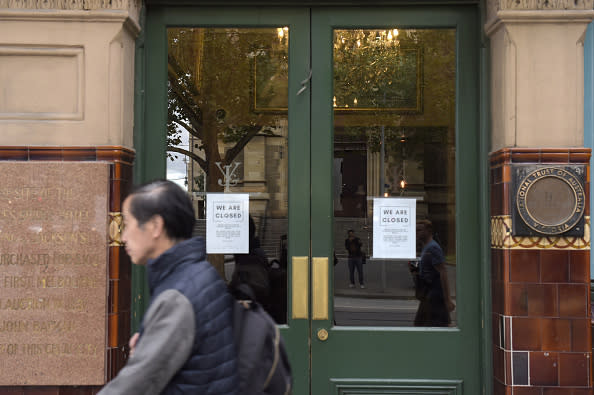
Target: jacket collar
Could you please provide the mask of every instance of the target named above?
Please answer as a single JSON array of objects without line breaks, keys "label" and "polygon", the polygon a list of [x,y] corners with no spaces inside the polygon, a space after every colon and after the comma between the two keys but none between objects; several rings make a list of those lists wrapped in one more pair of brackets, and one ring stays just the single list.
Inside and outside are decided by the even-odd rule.
[{"label": "jacket collar", "polygon": [[179,242],[156,258],[147,262],[147,274],[150,293],[152,294],[154,289],[171,273],[180,265],[185,262],[190,263],[197,263],[205,260],[205,242],[203,237],[195,237]]}]

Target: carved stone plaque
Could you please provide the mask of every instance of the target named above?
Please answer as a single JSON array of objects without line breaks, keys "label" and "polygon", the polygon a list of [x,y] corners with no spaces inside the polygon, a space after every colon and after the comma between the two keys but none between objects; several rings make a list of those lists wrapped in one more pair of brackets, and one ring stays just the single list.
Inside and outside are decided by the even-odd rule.
[{"label": "carved stone plaque", "polygon": [[583,228],[585,204],[584,175],[586,167],[579,165],[565,166],[515,166],[514,191],[513,231],[514,235],[554,235],[583,236]]},{"label": "carved stone plaque", "polygon": [[102,385],[105,380],[105,359],[107,296],[107,228],[109,193],[109,164],[97,162],[0,162],[2,181],[0,185],[0,366],[0,386],[13,385]]}]

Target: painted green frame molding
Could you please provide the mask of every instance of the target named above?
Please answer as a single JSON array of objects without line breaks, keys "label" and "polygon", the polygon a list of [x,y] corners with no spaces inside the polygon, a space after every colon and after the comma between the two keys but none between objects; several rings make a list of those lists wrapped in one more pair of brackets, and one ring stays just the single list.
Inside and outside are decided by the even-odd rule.
[{"label": "painted green frame molding", "polygon": [[482,329],[481,333],[482,361],[482,371],[483,395],[492,395],[493,391],[492,325],[491,272],[490,236],[490,186],[489,179],[490,169],[489,158],[491,136],[490,99],[490,43],[483,28],[487,18],[487,0],[480,0],[479,6],[480,14],[479,29],[481,34],[480,43],[480,88],[479,98],[480,102],[479,109],[480,132],[479,143],[480,156],[479,171],[479,182],[480,214],[479,221],[480,237],[481,294],[481,309]]},{"label": "painted green frame molding", "polygon": [[[144,151],[143,147],[144,137],[144,121],[146,105],[144,92],[145,92],[146,77],[145,68],[145,37],[146,15],[146,8],[143,6],[140,13],[139,21],[141,28],[140,33],[136,40],[135,46],[134,111],[134,119],[133,142],[136,151],[135,160],[135,164],[133,167],[134,183],[137,184],[147,180],[144,174],[145,167],[143,163],[144,159]],[[138,331],[143,314],[147,307],[148,295],[148,287],[146,281],[145,268],[136,265],[132,265],[131,278],[131,334]]]}]

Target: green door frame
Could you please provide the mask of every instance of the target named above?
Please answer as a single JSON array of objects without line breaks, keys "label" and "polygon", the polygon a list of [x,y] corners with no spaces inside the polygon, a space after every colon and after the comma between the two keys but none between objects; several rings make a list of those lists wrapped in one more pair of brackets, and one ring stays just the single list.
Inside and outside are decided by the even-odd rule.
[{"label": "green door frame", "polygon": [[[469,92],[477,101],[458,126],[474,128],[477,134],[469,140],[456,142],[457,150],[470,150],[468,161],[476,165],[457,169],[457,196],[463,196],[464,191],[472,191],[475,202],[468,202],[478,217],[466,216],[459,218],[458,227],[467,227],[479,235],[476,245],[468,252],[459,251],[475,261],[478,268],[473,275],[476,282],[469,285],[471,294],[480,295],[475,317],[480,317],[480,322],[465,322],[463,317],[458,326],[478,325],[480,339],[474,339],[473,344],[481,344],[478,361],[481,367],[482,394],[492,393],[491,331],[489,241],[488,162],[488,104],[487,50],[478,51],[481,33],[475,25],[468,33],[471,47],[475,53],[459,59],[459,66],[472,65],[472,78],[460,80],[458,96]],[[165,139],[154,138],[165,131],[165,123],[153,121],[166,119],[166,110],[163,105],[167,97],[166,86],[161,82],[166,81],[166,54],[156,49],[166,47],[165,29],[155,29],[155,25],[165,27],[175,21],[175,26],[196,24],[184,7],[176,7],[168,0],[148,0],[145,28],[137,43],[136,62],[135,146],[136,150],[135,182],[139,183],[165,175],[165,162],[150,160],[157,155],[165,155]],[[332,213],[328,206],[332,202],[319,187],[325,175],[312,180],[309,172],[294,172],[306,159],[311,161],[317,175],[323,161],[328,159],[327,152],[332,152],[331,141],[316,141],[309,152],[309,134],[289,143],[298,155],[289,155],[289,170],[295,187],[290,190],[289,210],[296,213],[311,212],[311,217],[331,219]],[[319,240],[327,239],[328,235],[320,235],[321,227],[310,225],[310,219],[302,215],[295,215],[289,219],[289,246],[292,256],[310,256],[309,240]],[[296,95],[298,83],[290,81],[289,117],[300,124],[299,130],[309,130],[310,108],[308,95]],[[133,330],[137,327],[148,299],[144,270],[137,268],[132,273]],[[229,15],[238,14],[238,25],[253,26],[260,23],[261,7],[226,9],[224,24],[229,25]],[[302,72],[293,73],[293,79],[302,80],[309,69],[309,43],[291,44],[291,57],[300,57]],[[450,5],[446,7],[417,7],[417,17],[422,19],[421,14],[439,26],[440,21],[430,15],[438,9],[465,9],[464,13],[474,13],[477,23],[479,7]],[[312,256],[329,256],[330,242],[312,244]],[[290,351],[295,356],[309,352],[307,342],[288,339],[293,346]],[[302,331],[310,332],[310,323],[306,320],[293,320],[288,324]],[[201,8],[201,14],[209,17],[209,24],[215,24],[221,14],[212,9],[212,14],[205,13],[208,8]],[[307,385],[296,375],[296,394],[307,393]],[[302,12],[302,8],[279,7],[283,14],[294,16]],[[329,90],[315,73],[311,81],[317,90]],[[290,25],[291,21],[279,20],[273,6],[270,11],[275,17],[273,25]],[[370,5],[370,2],[327,1],[340,6],[358,4]],[[294,366],[296,372],[310,371],[310,366]],[[320,109],[314,106],[311,119],[318,119]],[[286,6],[286,2],[270,1],[269,5]],[[331,119],[325,119],[323,126],[332,129]],[[221,6],[225,1],[199,3]],[[293,5],[313,5],[312,2],[292,2]],[[310,203],[310,185],[312,194],[311,201],[324,202],[320,205]],[[288,335],[286,327],[282,327],[284,337]],[[309,20],[301,22],[309,29]],[[175,4],[182,4],[184,0],[178,0]],[[381,1],[384,6],[391,1]],[[458,247],[462,243],[458,235]],[[260,7],[262,2],[253,2]],[[465,291],[460,290],[461,298]]]}]

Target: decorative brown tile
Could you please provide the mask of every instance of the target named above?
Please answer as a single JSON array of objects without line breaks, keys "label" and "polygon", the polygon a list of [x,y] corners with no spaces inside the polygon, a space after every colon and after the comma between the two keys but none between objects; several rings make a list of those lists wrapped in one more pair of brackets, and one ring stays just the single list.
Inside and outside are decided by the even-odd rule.
[{"label": "decorative brown tile", "polygon": [[511,250],[509,249],[502,249],[502,265],[501,270],[502,280],[506,282],[510,282],[511,260],[512,260],[511,256]]},{"label": "decorative brown tile", "polygon": [[120,146],[100,146],[96,147],[97,153],[97,160],[100,160],[126,163],[130,165],[133,163],[135,154],[133,150]]},{"label": "decorative brown tile", "polygon": [[540,250],[530,250],[511,250],[510,265],[510,277],[509,281],[514,282],[539,282],[539,266]]},{"label": "decorative brown tile", "polygon": [[23,394],[26,395],[59,395],[59,391],[58,387],[51,387],[47,386],[49,387],[23,387]]},{"label": "decorative brown tile", "polygon": [[29,147],[29,160],[43,160],[62,161],[62,147]]},{"label": "decorative brown tile", "polygon": [[121,180],[123,178],[122,175],[123,171],[122,169],[123,165],[121,162],[117,162],[112,165],[113,169],[113,179]]},{"label": "decorative brown tile", "polygon": [[572,390],[573,389],[567,388],[558,388],[550,387],[548,388],[543,388],[542,390],[543,395],[573,395]]},{"label": "decorative brown tile", "polygon": [[569,153],[569,163],[574,164],[588,164],[591,156],[591,151],[588,147],[587,149],[571,149]]},{"label": "decorative brown tile", "polygon": [[511,152],[511,162],[516,163],[538,163],[540,160],[540,153],[539,149],[520,148],[518,149],[513,149]]},{"label": "decorative brown tile", "polygon": [[499,150],[488,153],[490,166],[493,167],[500,166],[501,164],[506,162],[506,157],[510,155],[511,151],[510,152],[510,148],[503,148]]},{"label": "decorative brown tile", "polygon": [[498,165],[500,166],[497,166],[491,167],[490,172],[490,184],[492,185],[501,183],[503,179],[503,166]]},{"label": "decorative brown tile", "polygon": [[119,276],[121,280],[130,280],[131,278],[131,265],[130,259],[125,250],[123,247],[119,247]]},{"label": "decorative brown tile", "polygon": [[564,386],[581,386],[585,387],[590,385],[589,375],[590,367],[590,354],[586,353],[559,353],[559,385]]},{"label": "decorative brown tile", "polygon": [[116,280],[109,280],[109,286],[108,307],[108,313],[118,313],[119,299],[119,280],[115,279]]},{"label": "decorative brown tile", "polygon": [[109,208],[111,212],[121,212],[121,205],[123,201],[121,193],[121,180],[112,180],[110,183],[110,203]]},{"label": "decorative brown tile", "polygon": [[22,387],[0,387],[0,394],[3,395],[23,395],[23,391],[24,392]]},{"label": "decorative brown tile", "polygon": [[93,147],[62,147],[62,159],[65,161],[96,161],[96,149]]},{"label": "decorative brown tile", "polygon": [[562,153],[553,151],[547,152],[548,151],[543,149],[541,152],[541,163],[569,163],[569,152],[566,152]]},{"label": "decorative brown tile", "polygon": [[558,386],[558,354],[551,352],[530,352],[530,381],[531,385],[552,386]]},{"label": "decorative brown tile", "polygon": [[549,317],[558,315],[558,309],[557,284],[526,284],[527,296],[528,316],[542,316]]},{"label": "decorative brown tile", "polygon": [[581,284],[558,284],[559,300],[559,315],[562,317],[587,317],[588,311],[587,309],[588,305],[588,286]]},{"label": "decorative brown tile", "polygon": [[505,287],[506,291],[505,306],[505,310],[504,314],[512,316],[528,316],[528,295],[527,284],[518,283],[516,284],[509,284]]},{"label": "decorative brown tile", "polygon": [[93,393],[93,389],[97,387],[83,386],[78,386],[76,387],[60,387],[59,390],[59,395],[92,395]]},{"label": "decorative brown tile", "polygon": [[540,276],[541,274],[541,282],[551,282],[553,283],[568,282],[569,276],[569,263],[570,255],[569,251],[559,250],[549,250],[541,253],[540,259],[541,265]]},{"label": "decorative brown tile", "polygon": [[583,283],[590,284],[590,251],[578,250],[570,252],[569,274],[570,276],[569,281],[576,283]]},{"label": "decorative brown tile", "polygon": [[501,209],[501,214],[499,215],[511,215],[512,210],[511,209],[511,196],[510,192],[511,184],[509,183],[506,183],[502,184]]},{"label": "decorative brown tile", "polygon": [[129,312],[131,308],[131,281],[128,279],[120,279],[119,282],[119,288],[118,311],[120,312]]},{"label": "decorative brown tile", "polygon": [[492,184],[490,188],[490,215],[492,216],[503,215],[503,188],[502,184]]},{"label": "decorative brown tile", "polygon": [[109,247],[108,250],[109,256],[109,260],[108,265],[109,269],[108,274],[110,279],[120,279],[119,268],[119,258],[120,256],[119,251],[120,247]]},{"label": "decorative brown tile", "polygon": [[513,390],[513,395],[541,395],[541,390],[540,388],[526,387],[514,387]]},{"label": "decorative brown tile", "polygon": [[493,350],[493,372],[494,378],[502,382],[505,382],[505,355],[504,351],[500,348],[494,345]]},{"label": "decorative brown tile", "polygon": [[118,347],[118,324],[119,320],[118,318],[118,314],[113,313],[108,315],[108,346],[111,347]]},{"label": "decorative brown tile", "polygon": [[493,313],[502,314],[504,313],[504,286],[501,281],[493,280],[491,283],[491,310]]},{"label": "decorative brown tile", "polygon": [[512,349],[515,351],[525,351],[527,350],[532,351],[541,350],[540,321],[540,319],[534,318],[520,318],[512,317],[512,334],[511,338],[512,344]]},{"label": "decorative brown tile", "polygon": [[502,167],[502,182],[507,184],[511,183],[512,179],[512,169],[510,165],[508,164],[507,164]]},{"label": "decorative brown tile", "polygon": [[543,318],[541,321],[541,331],[542,351],[571,351],[571,321],[562,319],[551,319]]},{"label": "decorative brown tile", "polygon": [[592,395],[592,389],[584,389],[574,388],[572,394],[573,395]]},{"label": "decorative brown tile", "polygon": [[591,328],[590,321],[587,317],[583,319],[575,319],[571,320],[572,334],[571,333],[572,348],[571,350],[575,352],[590,352],[592,349],[592,345],[590,329]]},{"label": "decorative brown tile", "polygon": [[6,146],[2,146],[0,149],[0,161],[8,161],[6,160],[15,161],[26,161],[29,157],[28,148],[23,146],[16,146],[12,147]]},{"label": "decorative brown tile", "polygon": [[512,385],[513,376],[512,367],[513,366],[512,361],[512,352],[508,351],[504,351],[504,362],[505,384],[508,385]]},{"label": "decorative brown tile", "polygon": [[499,249],[495,248],[491,248],[491,280],[503,281],[503,254],[504,250]]}]

